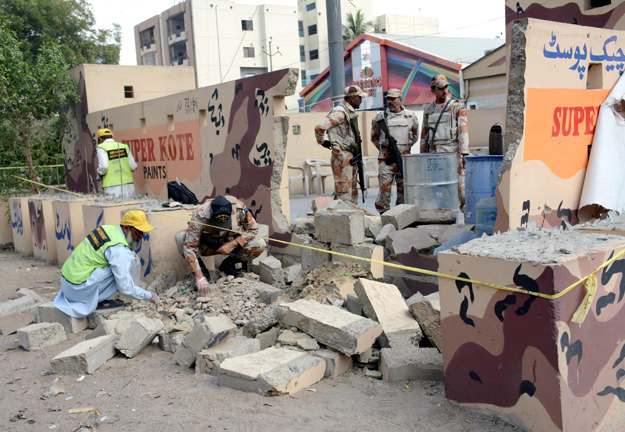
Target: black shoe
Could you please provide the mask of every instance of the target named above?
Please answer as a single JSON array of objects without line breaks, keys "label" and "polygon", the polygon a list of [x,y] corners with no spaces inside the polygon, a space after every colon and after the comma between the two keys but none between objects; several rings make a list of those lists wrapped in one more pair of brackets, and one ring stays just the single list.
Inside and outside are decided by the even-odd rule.
[{"label": "black shoe", "polygon": [[236,278],[244,276],[244,272],[236,268],[236,263],[240,263],[244,265],[241,261],[231,256],[226,257],[223,261],[219,267],[219,270],[229,276],[233,276]]}]

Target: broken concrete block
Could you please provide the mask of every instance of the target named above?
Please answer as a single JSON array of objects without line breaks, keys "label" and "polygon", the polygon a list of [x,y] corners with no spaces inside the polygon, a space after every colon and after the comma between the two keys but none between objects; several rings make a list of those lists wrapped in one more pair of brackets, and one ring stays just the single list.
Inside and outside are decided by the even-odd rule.
[{"label": "broken concrete block", "polygon": [[161,332],[159,335],[159,348],[164,351],[172,353],[174,354],[183,341],[187,333],[183,332]]},{"label": "broken concrete block", "polygon": [[109,309],[99,309],[101,310],[96,309],[92,314],[87,317],[88,325],[88,329],[95,329],[101,324],[108,318],[117,313],[123,310],[123,306]]},{"label": "broken concrete block", "polygon": [[369,216],[365,215],[364,218],[365,231],[365,235],[370,238],[375,239],[380,232],[383,226],[381,219],[381,217],[377,216]]},{"label": "broken concrete block", "polygon": [[442,339],[439,291],[424,297],[419,292],[407,300],[406,303],[410,311],[419,324],[421,328],[432,344],[442,352]]},{"label": "broken concrete block", "polygon": [[[331,253],[320,252],[312,249],[304,248],[300,248],[300,253],[302,269],[304,272],[321,266],[325,263],[331,261]],[[313,240],[314,241],[308,241],[303,244],[304,246],[308,246],[312,248],[330,251],[330,248],[329,244]]]},{"label": "broken concrete block", "polygon": [[375,243],[379,245],[385,246],[388,235],[392,232],[396,231],[396,228],[391,224],[386,224],[388,225],[384,225],[375,239]]},{"label": "broken concrete block", "polygon": [[456,212],[450,209],[431,209],[427,210],[422,210],[420,211],[418,219],[416,220],[416,224],[455,224],[457,219]]},{"label": "broken concrete block", "polygon": [[387,344],[392,347],[400,346],[407,342],[417,343],[423,337],[418,322],[414,319],[409,310],[403,297],[397,287],[393,285],[360,278],[356,283],[354,287],[365,316],[379,322],[382,326]]},{"label": "broken concrete block", "polygon": [[334,290],[340,292],[341,296],[345,299],[349,294],[355,295],[354,288],[353,288],[357,278],[350,276],[341,276],[330,281],[330,282],[325,284],[325,287],[328,292],[330,292]]},{"label": "broken concrete block", "polygon": [[38,324],[32,324],[17,330],[17,338],[21,347],[28,351],[36,351],[58,344],[67,340],[67,337],[64,329],[62,325],[58,323],[40,323]]},{"label": "broken concrete block", "polygon": [[295,264],[290,266],[289,266],[284,269],[286,281],[288,284],[292,284],[302,272],[302,265],[300,264]]},{"label": "broken concrete block", "polygon": [[380,353],[380,370],[384,380],[389,382],[422,380],[443,381],[443,361],[442,356],[436,348],[421,348],[410,346],[405,347],[387,348],[383,348]]},{"label": "broken concrete block", "polygon": [[316,198],[312,200],[312,204],[311,208],[313,213],[315,213],[319,210],[321,210],[327,208],[333,200],[332,201],[332,197],[328,196],[322,196],[320,197],[316,197]]},{"label": "broken concrete block", "polygon": [[248,392],[252,392],[264,395],[270,395],[293,394],[319,381],[324,377],[326,369],[326,362],[322,358],[311,356],[306,353],[282,348],[272,347],[262,351],[234,358],[226,359],[221,365],[218,372],[218,385]]},{"label": "broken concrete block", "polygon": [[132,358],[136,355],[151,343],[161,330],[162,326],[162,322],[143,317],[132,322],[126,331],[121,336],[117,342],[116,348],[124,354],[127,358]]},{"label": "broken concrete block", "polygon": [[272,256],[268,256],[259,262],[260,270],[260,280],[265,283],[274,287],[283,289],[286,288],[285,283],[285,275],[282,269],[282,265],[279,260]]},{"label": "broken concrete block", "polygon": [[313,216],[307,216],[303,217],[297,218],[291,222],[291,232],[295,234],[306,235],[314,234],[315,231],[314,218]]},{"label": "broken concrete block", "polygon": [[381,217],[381,222],[383,225],[392,224],[397,230],[401,230],[416,222],[418,220],[420,211],[418,206],[413,204],[401,204],[385,212]]},{"label": "broken concrete block", "polygon": [[333,349],[322,349],[310,352],[311,355],[324,359],[326,363],[326,370],[323,378],[328,378],[333,379],[345,373],[353,368],[353,361],[352,357],[343,354]]},{"label": "broken concrete block", "polygon": [[277,305],[273,305],[266,308],[251,319],[243,328],[243,335],[250,338],[254,338],[258,334],[266,331],[278,323],[277,310]]},{"label": "broken concrete block", "polygon": [[0,333],[4,335],[12,334],[17,331],[17,329],[21,328],[38,321],[38,304],[32,305],[7,314],[0,317]]},{"label": "broken concrete block", "polygon": [[297,333],[290,330],[285,330],[279,335],[278,341],[284,345],[295,346],[301,349],[308,351],[318,350],[320,348],[316,340],[310,336],[305,333],[297,332]]},{"label": "broken concrete block", "polygon": [[439,245],[426,231],[418,228],[407,228],[403,230],[391,232],[386,239],[386,247],[392,255],[410,254],[413,248],[421,255],[430,253],[435,248]]},{"label": "broken concrete block", "polygon": [[33,305],[38,302],[30,296],[23,296],[16,299],[7,301],[0,303],[0,316],[4,316],[13,312],[18,311]]},{"label": "broken concrete block", "polygon": [[[259,268],[259,264],[261,260],[268,256],[267,247],[260,255],[252,260],[252,271],[258,275],[260,270]],[[258,229],[258,235],[265,238],[269,238],[269,226],[264,224],[258,224],[259,228]]]},{"label": "broken concrete block", "polygon": [[362,307],[355,292],[353,293],[355,294],[347,294],[346,299],[345,305],[347,310],[351,313],[360,316],[364,316],[363,313]]},{"label": "broken concrete block", "polygon": [[177,280],[177,274],[175,270],[170,270],[165,272],[158,275],[148,286],[147,290],[154,292],[160,296],[161,296],[165,293],[172,287],[176,284]]},{"label": "broken concrete block", "polygon": [[280,303],[278,310],[278,316],[281,324],[287,327],[297,327],[304,332],[310,335],[319,342],[336,349],[348,355],[358,354],[365,351],[371,347],[377,338],[382,332],[382,327],[376,322],[328,305],[323,305],[311,300],[299,300],[293,303]]},{"label": "broken concrete block", "polygon": [[320,210],[315,213],[315,231],[317,239],[321,242],[329,243],[334,242],[347,245],[352,245],[364,242],[364,213],[356,210]]},{"label": "broken concrete block", "polygon": [[236,330],[236,325],[234,325],[228,316],[222,314],[215,316],[205,316],[200,324],[195,326],[185,337],[182,343],[175,352],[174,359],[180,366],[188,368],[195,363],[197,354],[201,351],[228,340]]},{"label": "broken concrete block", "polygon": [[447,228],[440,237],[436,240],[442,245],[446,243],[465,231],[471,231],[475,229],[475,225],[468,224],[470,225],[462,224],[456,224],[452,225],[446,225]]},{"label": "broken concrete block", "polygon": [[40,322],[57,322],[64,326],[66,333],[75,334],[79,333],[87,328],[88,324],[87,318],[75,318],[68,315],[53,306],[53,302],[48,302],[40,305],[38,308]]},{"label": "broken concrete block", "polygon": [[[345,245],[333,242],[331,245],[332,252],[364,258],[368,260],[373,260],[383,262],[384,260],[384,247],[368,243],[362,243],[354,245]],[[379,263],[374,263],[370,261],[357,260],[338,255],[332,254],[332,261],[344,263],[351,262],[356,262],[362,265],[367,270],[371,272],[374,279],[382,278],[384,275],[384,265]]]},{"label": "broken concrete block", "polygon": [[116,331],[116,326],[119,320],[104,320],[100,325],[85,337],[85,340],[88,340],[103,336],[110,335],[117,337],[120,335]]},{"label": "broken concrete block", "polygon": [[435,240],[441,245],[440,239],[446,231],[457,225],[430,224],[428,225],[422,225],[417,228],[425,231]]},{"label": "broken concrete block", "polygon": [[235,336],[227,341],[218,345],[202,351],[198,354],[196,360],[195,373],[202,373],[216,375],[221,363],[228,358],[233,358],[261,351],[259,339],[252,339],[240,336]]},{"label": "broken concrete block", "polygon": [[253,285],[253,287],[259,295],[261,301],[267,305],[271,304],[277,300],[281,295],[285,294],[285,291],[265,283],[256,281]]},{"label": "broken concrete block", "polygon": [[260,350],[263,350],[272,346],[276,345],[278,338],[280,334],[280,330],[276,327],[275,327],[263,333],[258,334],[254,337],[260,342]]},{"label": "broken concrete block", "polygon": [[30,297],[38,303],[41,303],[46,301],[45,299],[35,292],[33,290],[25,288],[21,288],[16,291],[16,297],[19,298],[26,296]]},{"label": "broken concrete block", "polygon": [[54,373],[63,374],[67,374],[74,373],[78,374],[85,373],[91,374],[116,354],[115,344],[117,340],[115,336],[103,336],[94,339],[82,342],[67,350],[61,353],[51,360],[52,369]]}]

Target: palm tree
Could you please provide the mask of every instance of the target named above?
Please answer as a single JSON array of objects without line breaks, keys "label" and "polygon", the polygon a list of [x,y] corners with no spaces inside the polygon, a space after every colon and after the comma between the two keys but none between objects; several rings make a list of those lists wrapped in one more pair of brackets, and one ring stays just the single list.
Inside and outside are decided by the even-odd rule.
[{"label": "palm tree", "polygon": [[353,40],[361,34],[371,31],[373,28],[373,23],[370,21],[366,21],[362,10],[358,9],[355,16],[350,12],[347,13],[346,16],[347,25],[343,25],[343,34],[344,48]]}]

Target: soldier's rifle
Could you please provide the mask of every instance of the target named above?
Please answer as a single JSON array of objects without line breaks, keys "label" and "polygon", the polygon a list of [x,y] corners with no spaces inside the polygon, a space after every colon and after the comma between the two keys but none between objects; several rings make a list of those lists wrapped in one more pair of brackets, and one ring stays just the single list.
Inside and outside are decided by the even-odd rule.
[{"label": "soldier's rifle", "polygon": [[367,196],[367,190],[365,184],[365,177],[362,153],[362,139],[360,135],[358,126],[357,121],[357,117],[356,117],[349,120],[350,123],[355,136],[355,146],[353,150],[353,156],[351,160],[351,165],[357,167],[358,173],[358,180],[362,194],[362,200],[364,204]]},{"label": "soldier's rifle", "polygon": [[398,148],[396,139],[391,135],[386,121],[386,112],[385,117],[377,122],[377,123],[380,128],[385,134],[387,138],[387,148],[391,156],[385,159],[385,163],[388,165],[395,163],[397,164],[399,172],[403,178],[403,163],[402,156]]}]

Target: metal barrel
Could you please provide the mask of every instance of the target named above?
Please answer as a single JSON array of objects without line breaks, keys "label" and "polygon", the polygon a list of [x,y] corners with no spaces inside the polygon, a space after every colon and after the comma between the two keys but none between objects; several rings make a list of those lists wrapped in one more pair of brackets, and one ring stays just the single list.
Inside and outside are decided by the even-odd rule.
[{"label": "metal barrel", "polygon": [[403,156],[405,201],[408,204],[417,204],[419,208],[424,210],[440,208],[447,208],[455,211],[459,211],[457,157],[458,153],[430,153],[426,154],[412,154]]}]

